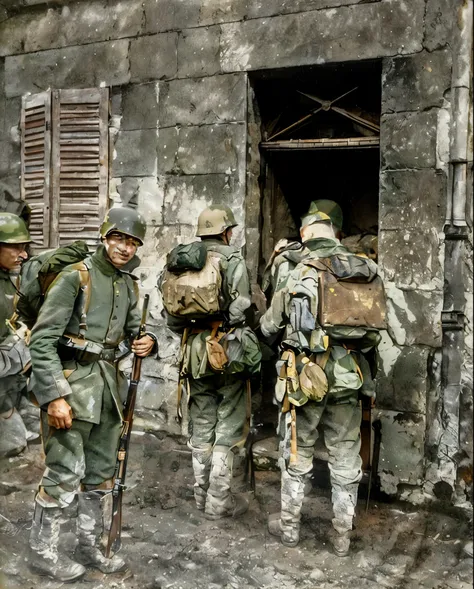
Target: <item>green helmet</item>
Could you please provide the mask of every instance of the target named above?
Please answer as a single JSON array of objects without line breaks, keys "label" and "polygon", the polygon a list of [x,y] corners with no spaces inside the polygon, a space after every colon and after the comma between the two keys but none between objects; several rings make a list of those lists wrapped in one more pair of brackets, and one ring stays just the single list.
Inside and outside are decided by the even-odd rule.
[{"label": "green helmet", "polygon": [[198,218],[198,225],[196,234],[198,237],[207,236],[218,235],[224,232],[226,229],[234,227],[237,225],[234,215],[231,209],[224,205],[213,205],[203,210]]},{"label": "green helmet", "polygon": [[113,231],[123,233],[135,238],[140,241],[142,245],[146,232],[146,223],[143,217],[135,209],[125,207],[121,208],[113,208],[108,211],[100,228],[100,233],[103,238]]},{"label": "green helmet", "polygon": [[343,218],[342,208],[334,201],[322,199],[311,202],[309,209],[305,215],[301,219],[302,226],[306,226],[321,221],[328,221],[339,230],[342,230]]},{"label": "green helmet", "polygon": [[0,212],[0,243],[14,244],[25,243],[29,243],[32,241],[26,224],[24,220],[15,214],[6,212]]}]

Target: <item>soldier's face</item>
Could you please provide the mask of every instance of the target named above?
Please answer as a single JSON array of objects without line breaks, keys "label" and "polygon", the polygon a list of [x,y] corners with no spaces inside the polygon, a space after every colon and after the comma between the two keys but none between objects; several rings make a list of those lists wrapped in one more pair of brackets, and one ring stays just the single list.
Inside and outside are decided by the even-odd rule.
[{"label": "soldier's face", "polygon": [[26,250],[27,243],[13,244],[0,243],[0,268],[9,272],[19,272],[21,268],[22,263],[28,259],[28,254]]},{"label": "soldier's face", "polygon": [[140,244],[140,242],[131,236],[117,232],[112,232],[104,239],[104,244],[108,258],[115,267],[119,269],[127,264],[134,256]]}]

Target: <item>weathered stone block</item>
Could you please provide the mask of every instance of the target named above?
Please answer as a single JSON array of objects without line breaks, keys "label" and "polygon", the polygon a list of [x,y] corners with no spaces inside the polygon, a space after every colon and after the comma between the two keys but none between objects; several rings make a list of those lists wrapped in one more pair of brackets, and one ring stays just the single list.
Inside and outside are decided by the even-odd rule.
[{"label": "weathered stone block", "polygon": [[0,50],[2,55],[9,55],[19,53],[36,51],[134,36],[141,32],[143,13],[141,3],[124,0],[114,0],[110,2],[101,0],[95,1],[70,3],[62,7],[51,7],[44,11],[17,15],[0,25],[0,36],[5,42]]},{"label": "weathered stone block", "polygon": [[432,228],[442,232],[445,216],[445,190],[446,178],[444,174],[431,169],[421,170],[384,171],[380,175],[380,205],[379,216],[380,228],[385,230],[396,229],[409,229],[428,230]]},{"label": "weathered stone block", "polygon": [[447,49],[430,53],[424,51],[413,55],[384,60],[382,75],[382,113],[415,110],[422,110],[432,107],[442,107],[445,92],[451,86],[451,54]]},{"label": "weathered stone block", "polygon": [[399,289],[392,283],[385,280],[385,287],[387,299],[387,308],[388,330],[392,339],[400,346],[407,346],[415,344],[437,347],[441,345],[442,336],[441,327],[441,313],[443,302],[443,291],[431,291],[413,290],[407,291]]},{"label": "weathered stone block", "polygon": [[5,59],[6,76],[5,90],[8,97],[19,96],[27,92],[37,92],[50,88],[82,88],[126,84],[129,80],[128,41],[123,40],[79,46],[8,57]]},{"label": "weathered stone block", "polygon": [[201,0],[200,16],[199,21],[200,25],[208,25],[226,22],[232,22],[242,20],[246,18],[248,13],[248,0]]},{"label": "weathered stone block", "polygon": [[0,56],[10,55],[24,51],[25,34],[32,20],[31,14],[22,14],[20,15],[16,15],[4,21],[0,25],[0,37],[1,41],[0,48]]},{"label": "weathered stone block", "polygon": [[130,55],[131,81],[134,82],[171,78],[175,76],[177,71],[177,33],[164,33],[156,35],[139,38],[130,42]]},{"label": "weathered stone block", "polygon": [[179,141],[179,136],[181,129],[174,127],[172,128],[158,129],[157,163],[158,174],[163,174],[171,172],[176,173],[180,173],[180,171],[177,167],[177,156]]},{"label": "weathered stone block", "polygon": [[158,122],[158,97],[157,93],[158,89],[156,83],[151,83],[147,84],[132,85],[124,89],[122,96],[122,114],[121,129],[126,130],[151,129],[156,129]]},{"label": "weathered stone block", "polygon": [[[196,228],[194,222],[191,226],[182,224],[167,226],[159,226],[147,236],[144,246],[140,251],[140,256],[142,260],[141,268],[149,268],[153,269],[153,278],[149,280],[149,284],[154,281],[154,286],[156,286],[156,278],[163,269],[166,262],[166,255],[172,248],[181,243],[191,243],[195,238],[195,234]],[[158,314],[162,308],[161,299],[157,307]]]},{"label": "weathered stone block", "polygon": [[143,4],[145,16],[145,33],[151,33],[182,29],[199,25],[199,19],[201,4],[201,0],[187,0],[184,2],[181,0],[144,0]]},{"label": "weathered stone block", "polygon": [[244,165],[245,151],[245,124],[229,124],[227,125],[211,125],[199,127],[190,127],[178,129],[162,129],[159,133],[158,156],[158,167],[159,173],[171,171],[177,174],[207,174],[212,173],[232,175]]},{"label": "weathered stone block", "polygon": [[113,174],[116,176],[150,176],[156,174],[156,153],[157,135],[155,130],[136,130],[134,131],[122,131],[119,135],[115,147],[117,155],[113,162]]},{"label": "weathered stone block", "polygon": [[119,180],[117,188],[120,195],[122,204],[125,206],[131,203],[136,205],[141,214],[145,217],[148,225],[160,225],[163,220],[163,194],[158,185],[156,177],[126,177]]},{"label": "weathered stone block", "polygon": [[246,89],[245,75],[239,74],[192,79],[175,80],[159,83],[159,123],[160,127],[195,125],[245,121]]},{"label": "weathered stone block", "polygon": [[[3,101],[0,100],[0,104],[2,101],[4,105],[3,130],[6,137],[11,139],[11,132],[12,128],[18,127],[19,128],[21,116],[21,97],[14,97],[16,98],[6,99]],[[1,131],[1,125],[0,128]]]},{"label": "weathered stone block", "polygon": [[[392,345],[396,351],[388,351],[382,345],[382,351],[378,354],[386,354],[380,364],[381,371],[377,374],[377,406],[396,411],[407,411],[424,414],[426,410],[426,398],[428,386],[428,358],[430,350],[426,347],[414,346],[399,348]],[[388,372],[383,368],[388,365]],[[387,362],[388,357],[392,359]]]},{"label": "weathered stone block", "polygon": [[252,284],[257,282],[260,259],[260,230],[256,228],[245,227],[245,257]]},{"label": "weathered stone block", "polygon": [[[161,379],[157,382],[153,380],[142,379],[138,387],[137,402],[137,409],[146,410],[158,410],[165,402],[168,396],[172,394],[172,389],[177,385]],[[144,369],[143,373],[145,376],[149,376]]]},{"label": "weathered stone block", "polygon": [[436,49],[441,48],[451,43],[452,39],[452,28],[455,21],[456,7],[456,2],[452,0],[428,0],[426,5],[424,46],[428,51],[432,51]]},{"label": "weathered stone block", "polygon": [[328,8],[336,8],[341,6],[345,6],[364,3],[377,2],[378,0],[296,0],[289,1],[287,0],[248,0],[247,14],[248,18],[255,18],[283,14],[320,10]]},{"label": "weathered stone block", "polygon": [[21,163],[20,158],[21,158],[19,146],[13,144],[11,140],[7,137],[5,141],[0,141],[0,176],[7,176],[11,174],[15,174],[20,175],[21,171]]},{"label": "weathered stone block", "polygon": [[438,111],[434,109],[428,112],[414,113],[389,114],[382,116],[380,140],[381,160],[382,169],[415,168],[428,168],[435,167],[436,161],[436,149],[438,118]]},{"label": "weathered stone block", "polygon": [[[273,17],[269,19],[254,19],[239,23],[221,24],[221,69],[226,72],[246,70],[297,66],[351,59],[364,59],[420,51],[422,39],[423,6],[419,4],[410,5],[388,2],[384,2]],[[351,34],[347,34],[349,25]]]},{"label": "weathered stone block", "polygon": [[[184,176],[171,176],[166,179],[165,186],[164,211],[164,224],[170,224],[183,223],[191,225],[195,224],[198,216],[203,209],[212,204],[225,204],[233,208],[234,203],[243,200],[243,190],[234,176],[228,176],[224,174],[214,174],[210,175]],[[242,222],[242,217],[237,221]]]},{"label": "weathered stone block", "polygon": [[210,76],[221,72],[219,56],[220,48],[220,27],[217,26],[192,29],[183,30],[179,37],[178,44],[178,77],[191,77]]},{"label": "weathered stone block", "polygon": [[376,410],[374,414],[374,419],[380,419],[382,427],[382,438],[378,473],[380,477],[382,491],[393,496],[397,493],[397,486],[402,483],[416,485],[421,483],[423,472],[424,444],[424,435],[426,424],[424,416],[416,413]]},{"label": "weathered stone block", "polygon": [[398,288],[411,289],[421,288],[425,290],[442,290],[443,284],[443,273],[442,244],[440,240],[440,233],[435,229],[428,230],[424,229],[416,230],[407,229],[403,231],[381,231],[379,237],[379,264],[384,279],[394,283]]}]

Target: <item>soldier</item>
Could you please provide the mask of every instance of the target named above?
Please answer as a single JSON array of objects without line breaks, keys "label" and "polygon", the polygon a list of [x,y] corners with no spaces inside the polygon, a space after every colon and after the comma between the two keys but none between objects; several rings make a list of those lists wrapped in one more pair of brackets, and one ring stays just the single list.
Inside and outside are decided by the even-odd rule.
[{"label": "soldier", "polygon": [[22,392],[26,387],[26,377],[22,374],[30,359],[29,352],[25,341],[26,329],[24,325],[17,323],[8,327],[7,323],[12,317],[14,313],[14,301],[17,294],[16,282],[23,262],[28,258],[26,249],[31,240],[25,222],[15,214],[3,212],[0,216],[0,298],[2,302],[0,309],[0,438],[1,442],[0,457],[17,453],[24,449],[27,443],[27,431],[17,410]]},{"label": "soldier", "polygon": [[[86,565],[95,567],[106,574],[126,569],[125,562],[116,555],[109,559],[102,554],[101,547],[103,497],[112,487],[118,442],[121,429],[125,380],[117,368],[118,344],[131,343],[131,351],[144,358],[155,349],[156,340],[151,333],[138,340],[133,338],[138,332],[140,321],[137,292],[132,277],[125,272],[125,267],[134,257],[145,236],[146,226],[144,219],[133,209],[117,208],[109,211],[100,229],[102,243],[94,254],[83,262],[66,267],[55,279],[48,291],[32,332],[30,345],[33,371],[32,388],[42,411],[46,468],[35,501],[35,509],[30,538],[30,566],[33,571],[61,581],[71,581],[82,576]],[[72,503],[78,492],[78,505],[76,562],[58,552],[60,520],[64,509]]]},{"label": "soldier", "polygon": [[261,320],[261,331],[265,338],[284,330],[282,359],[288,363],[284,382],[293,379],[297,384],[286,390],[293,409],[296,422],[296,454],[291,456],[287,450],[282,458],[281,513],[270,516],[268,526],[270,533],[280,536],[282,543],[287,546],[295,546],[299,543],[300,516],[304,495],[305,483],[309,478],[312,469],[314,445],[318,436],[318,424],[324,428],[324,439],[329,455],[329,466],[332,490],[333,522],[334,533],[331,541],[337,556],[346,556],[349,551],[351,530],[357,500],[358,484],[361,478],[360,438],[361,410],[358,398],[359,392],[374,397],[374,386],[368,362],[362,354],[379,342],[378,330],[349,327],[322,328],[318,321],[318,270],[310,264],[320,259],[337,260],[341,263],[347,276],[354,272],[367,281],[372,280],[377,272],[375,263],[369,259],[355,256],[342,246],[336,235],[342,228],[342,211],[337,203],[325,200],[312,202],[309,212],[302,220],[301,235],[307,256],[286,276],[280,289],[276,292],[269,308]]},{"label": "soldier", "polygon": [[[230,245],[233,228],[237,225],[232,211],[226,206],[211,206],[199,214],[197,235],[202,240],[192,245],[196,250],[204,246],[204,251],[217,265],[217,271],[214,275],[217,281],[219,306],[207,314],[195,314],[192,320],[184,316],[187,310],[173,309],[174,297],[166,302],[167,283],[173,278],[168,274],[161,283],[164,306],[168,312],[167,317],[168,327],[177,332],[187,329],[182,370],[188,379],[190,391],[190,403],[189,410],[192,433],[189,443],[192,453],[192,461],[195,478],[194,493],[197,508],[204,511],[206,518],[214,520],[229,516],[237,517],[248,509],[248,502],[243,496],[231,494],[231,485],[234,450],[245,442],[245,425],[249,409],[246,391],[246,380],[249,374],[259,370],[261,357],[258,341],[252,330],[245,325],[247,312],[251,305],[251,299],[248,273],[243,257],[237,248]],[[228,362],[223,371],[216,372],[211,368],[208,343],[210,339],[217,340],[226,348]],[[213,302],[203,293],[202,306],[210,310]],[[202,288],[202,293],[209,292],[208,288]]]}]

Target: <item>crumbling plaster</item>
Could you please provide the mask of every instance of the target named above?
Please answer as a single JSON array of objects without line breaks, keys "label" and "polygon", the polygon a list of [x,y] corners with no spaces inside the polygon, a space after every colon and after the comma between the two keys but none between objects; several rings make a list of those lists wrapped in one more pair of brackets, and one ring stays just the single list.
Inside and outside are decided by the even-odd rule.
[{"label": "crumbling plaster", "polygon": [[[140,388],[139,413],[141,427],[177,431],[174,416],[177,339],[163,326],[160,301],[155,285],[170,246],[193,239],[195,221],[200,210],[211,202],[225,202],[232,205],[239,221],[248,225],[237,232],[237,243],[245,246],[251,274],[255,279],[259,259],[259,121],[246,78],[249,71],[364,59],[383,59],[382,92],[380,202],[380,268],[386,283],[389,306],[389,325],[380,350],[379,409],[384,429],[380,472],[383,489],[392,494],[400,484],[416,487],[436,461],[427,458],[425,446],[441,427],[434,398],[439,394],[439,364],[434,360],[442,342],[440,317],[443,301],[444,233],[451,118],[451,33],[457,0],[376,1],[334,0],[189,0],[112,0],[69,2],[0,2],[0,205],[14,210],[19,188],[19,146],[11,137],[18,124],[21,94],[52,88],[111,86],[111,130],[112,174],[109,193],[113,202],[137,205],[150,224],[139,273],[143,292],[152,294],[151,322],[161,342],[158,360],[144,362],[145,378]],[[472,451],[464,440],[466,466],[472,470]],[[472,325],[472,309],[468,309],[466,334]],[[472,344],[467,349],[467,366],[472,364]],[[464,394],[465,415],[469,416],[468,394]],[[473,385],[464,376],[464,391]]]}]

